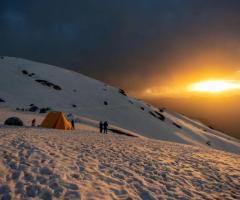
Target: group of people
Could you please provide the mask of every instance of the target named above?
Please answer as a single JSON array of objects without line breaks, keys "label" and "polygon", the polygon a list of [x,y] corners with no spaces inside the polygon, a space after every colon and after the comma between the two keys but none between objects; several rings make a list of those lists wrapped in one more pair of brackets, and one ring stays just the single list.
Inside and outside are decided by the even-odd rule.
[{"label": "group of people", "polygon": [[[104,122],[100,121],[99,124],[99,132],[102,133],[107,134],[108,130],[108,122],[106,121]],[[75,123],[74,117],[72,113],[70,113],[67,115],[67,119],[71,122],[73,129],[75,129],[75,125],[74,121]]]},{"label": "group of people", "polygon": [[99,129],[100,133],[104,133],[107,134],[108,126],[108,122],[106,121],[104,122],[100,121],[99,124]]}]

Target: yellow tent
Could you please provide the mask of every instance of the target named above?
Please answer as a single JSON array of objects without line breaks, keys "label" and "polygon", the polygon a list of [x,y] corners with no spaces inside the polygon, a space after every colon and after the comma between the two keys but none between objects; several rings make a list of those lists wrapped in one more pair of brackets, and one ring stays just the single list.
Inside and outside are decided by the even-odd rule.
[{"label": "yellow tent", "polygon": [[45,128],[49,128],[60,129],[69,130],[73,129],[71,123],[65,118],[63,113],[61,112],[50,112],[43,121],[40,126]]}]

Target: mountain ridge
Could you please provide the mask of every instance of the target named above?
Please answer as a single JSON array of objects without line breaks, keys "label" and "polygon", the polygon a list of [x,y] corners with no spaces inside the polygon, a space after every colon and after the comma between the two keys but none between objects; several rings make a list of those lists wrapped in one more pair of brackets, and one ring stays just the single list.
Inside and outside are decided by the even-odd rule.
[{"label": "mountain ridge", "polygon": [[101,120],[107,120],[111,124],[140,134],[145,137],[181,143],[207,147],[209,146],[218,149],[238,153],[240,153],[240,145],[238,141],[208,127],[193,120],[191,122],[180,115],[166,110],[160,110],[144,102],[131,97],[126,96],[124,91],[101,82],[76,72],[66,69],[50,65],[18,58],[10,57],[1,57],[0,62],[0,69],[2,73],[0,75],[0,98],[4,100],[1,104],[13,109],[20,108],[26,108],[30,105],[33,104],[39,107],[49,107],[55,110],[60,110],[66,113],[70,112],[74,114],[98,121]]}]

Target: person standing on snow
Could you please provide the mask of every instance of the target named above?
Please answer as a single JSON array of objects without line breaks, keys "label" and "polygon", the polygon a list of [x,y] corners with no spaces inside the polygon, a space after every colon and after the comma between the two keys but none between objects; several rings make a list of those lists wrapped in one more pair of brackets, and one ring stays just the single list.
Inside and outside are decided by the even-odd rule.
[{"label": "person standing on snow", "polygon": [[101,134],[103,131],[103,122],[101,120],[99,123],[99,130]]},{"label": "person standing on snow", "polygon": [[103,125],[104,129],[104,133],[107,134],[108,126],[108,122],[106,120]]},{"label": "person standing on snow", "polygon": [[70,121],[73,129],[75,129],[74,117],[72,113],[70,113],[67,115],[68,121]]},{"label": "person standing on snow", "polygon": [[36,120],[35,117],[32,121],[32,125],[31,123],[32,127],[34,127],[36,126]]}]

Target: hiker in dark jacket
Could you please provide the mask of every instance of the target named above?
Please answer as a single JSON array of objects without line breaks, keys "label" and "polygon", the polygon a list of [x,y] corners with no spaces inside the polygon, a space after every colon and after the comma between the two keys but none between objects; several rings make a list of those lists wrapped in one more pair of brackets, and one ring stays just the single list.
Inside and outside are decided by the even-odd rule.
[{"label": "hiker in dark jacket", "polygon": [[103,122],[101,120],[99,123],[99,130],[101,134],[103,131]]},{"label": "hiker in dark jacket", "polygon": [[104,129],[104,133],[107,134],[108,124],[108,122],[106,120],[103,125]]},{"label": "hiker in dark jacket", "polygon": [[36,126],[36,120],[35,117],[32,121],[32,125],[31,123],[32,127],[34,127]]},{"label": "hiker in dark jacket", "polygon": [[71,121],[72,129],[75,129],[75,122],[73,118]]},{"label": "hiker in dark jacket", "polygon": [[75,122],[74,117],[72,113],[69,113],[67,116],[68,121],[70,121],[73,129],[75,129]]}]

